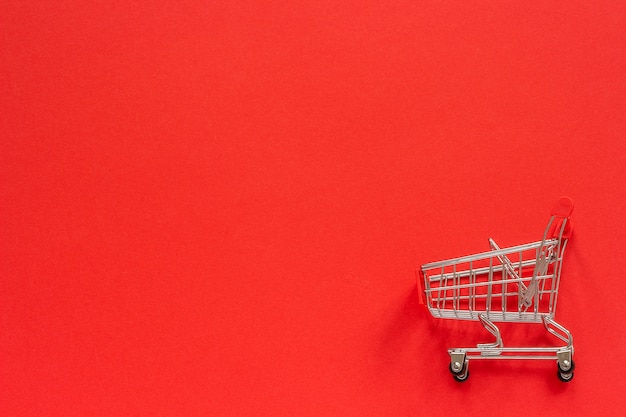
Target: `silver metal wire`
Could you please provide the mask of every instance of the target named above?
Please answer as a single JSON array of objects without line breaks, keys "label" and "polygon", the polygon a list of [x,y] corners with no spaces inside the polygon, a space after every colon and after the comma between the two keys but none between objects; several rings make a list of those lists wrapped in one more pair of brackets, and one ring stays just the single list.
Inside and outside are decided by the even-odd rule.
[{"label": "silver metal wire", "polygon": [[[554,220],[554,215],[548,224],[543,240],[501,249],[493,239],[489,239],[490,251],[425,264],[421,267],[426,305],[433,316],[440,318],[447,318],[477,320],[480,313],[484,313],[489,320],[504,322],[541,322],[544,315],[552,317],[555,311],[563,256],[567,241],[562,238],[562,230],[557,238],[546,238],[547,232]],[[549,297],[547,302],[543,302],[545,296]],[[496,299],[498,308],[494,309]],[[517,291],[508,291],[514,287]]]},{"label": "silver metal wire", "polygon": [[[559,365],[560,377],[563,381],[569,381],[573,376],[573,338],[566,328],[554,321],[564,254],[569,234],[565,233],[570,216],[552,215],[540,241],[504,248],[500,248],[493,239],[489,239],[489,251],[425,264],[421,266],[419,279],[423,290],[424,303],[432,315],[438,318],[479,321],[488,332],[496,338],[494,342],[480,344],[473,348],[453,348],[448,351],[452,360],[450,369],[460,382],[468,377],[467,368],[470,359],[556,359]],[[543,323],[547,331],[566,345],[556,347],[504,347],[499,329],[494,322]],[[570,199],[566,199],[565,203],[570,205],[569,214],[573,206]]]}]

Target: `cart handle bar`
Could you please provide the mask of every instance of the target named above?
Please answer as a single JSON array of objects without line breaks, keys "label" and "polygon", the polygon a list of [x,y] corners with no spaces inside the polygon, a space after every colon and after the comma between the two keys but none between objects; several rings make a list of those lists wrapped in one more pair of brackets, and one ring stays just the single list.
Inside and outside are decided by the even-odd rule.
[{"label": "cart handle bar", "polygon": [[562,196],[554,206],[551,211],[551,215],[556,217],[567,218],[571,216],[573,209],[574,205],[572,199],[566,196]]}]

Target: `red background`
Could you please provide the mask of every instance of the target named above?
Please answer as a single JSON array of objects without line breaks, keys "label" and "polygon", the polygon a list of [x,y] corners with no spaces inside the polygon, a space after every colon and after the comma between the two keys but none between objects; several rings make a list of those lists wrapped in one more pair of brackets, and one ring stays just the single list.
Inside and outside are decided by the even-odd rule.
[{"label": "red background", "polygon": [[[0,10],[0,414],[4,416],[371,415],[543,415],[617,415],[625,405],[621,348],[625,346],[622,260],[625,204],[626,9],[618,2],[439,2],[197,2],[1,2]],[[478,323],[436,320],[418,305],[413,271],[423,263],[487,249],[489,235],[502,246],[539,239],[552,205],[561,194],[575,200],[575,231],[566,254],[557,319],[572,330],[575,340],[576,377],[569,385],[558,382],[553,362],[472,362],[470,381],[460,385],[448,374],[446,347],[489,340]],[[503,325],[505,346],[515,341],[550,342],[540,327]]]}]

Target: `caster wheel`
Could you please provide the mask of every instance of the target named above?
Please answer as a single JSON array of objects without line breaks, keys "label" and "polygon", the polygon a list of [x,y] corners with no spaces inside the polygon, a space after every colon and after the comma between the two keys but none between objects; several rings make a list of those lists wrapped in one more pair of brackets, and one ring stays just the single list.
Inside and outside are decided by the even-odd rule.
[{"label": "caster wheel", "polygon": [[573,379],[574,375],[574,371],[575,365],[573,360],[572,359],[571,365],[568,370],[563,370],[560,363],[557,362],[557,377],[563,382],[569,382]]},{"label": "caster wheel", "polygon": [[463,382],[467,380],[469,377],[469,373],[468,364],[466,360],[460,368],[456,367],[451,363],[449,366],[449,369],[453,376],[455,380],[459,382]]},{"label": "caster wheel", "polygon": [[459,375],[455,374],[453,376],[456,381],[460,382],[464,382],[468,379],[470,374],[469,370],[466,370],[464,374],[463,375]]}]

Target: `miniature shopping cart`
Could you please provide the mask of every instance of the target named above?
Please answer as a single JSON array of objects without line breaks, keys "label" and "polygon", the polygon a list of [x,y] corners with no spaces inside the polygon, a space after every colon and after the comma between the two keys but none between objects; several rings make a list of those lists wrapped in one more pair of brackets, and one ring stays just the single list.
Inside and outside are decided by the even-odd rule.
[{"label": "miniature shopping cart", "polygon": [[[569,220],[573,209],[572,199],[563,196],[553,208],[549,222],[540,241],[501,249],[493,240],[489,239],[491,251],[425,264],[419,269],[418,286],[420,299],[434,317],[450,319],[479,321],[496,339],[493,343],[478,344],[475,348],[449,348],[450,362],[449,370],[457,381],[465,381],[469,375],[468,367],[470,359],[510,359],[555,360],[557,365],[557,376],[564,382],[570,381],[574,376],[573,341],[571,333],[554,320],[564,251],[573,229]],[[493,322],[543,323],[547,331],[565,345],[554,347],[504,347],[499,329]]]}]

